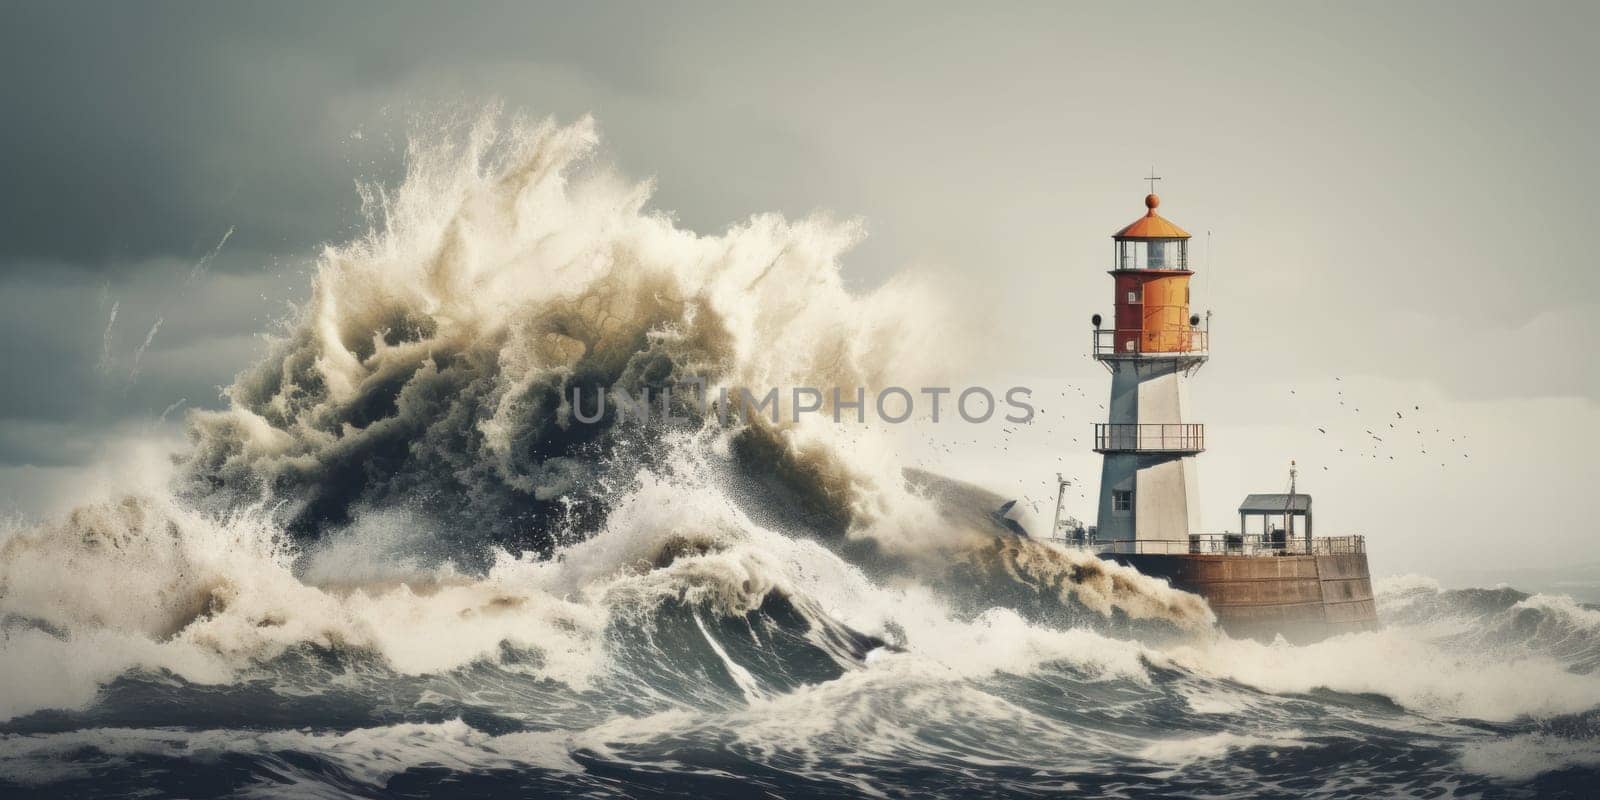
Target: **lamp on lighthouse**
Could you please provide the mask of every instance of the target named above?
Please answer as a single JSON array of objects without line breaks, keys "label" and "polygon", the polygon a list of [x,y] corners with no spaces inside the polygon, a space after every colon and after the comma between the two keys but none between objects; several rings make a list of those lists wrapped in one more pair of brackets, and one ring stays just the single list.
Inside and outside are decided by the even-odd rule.
[{"label": "lamp on lighthouse", "polygon": [[1157,213],[1161,198],[1152,193],[1145,198],[1146,214],[1114,234],[1114,263],[1112,271],[1116,285],[1114,348],[1121,353],[1156,353],[1187,352],[1195,349],[1195,338],[1189,320],[1189,267],[1187,247],[1190,234]]}]

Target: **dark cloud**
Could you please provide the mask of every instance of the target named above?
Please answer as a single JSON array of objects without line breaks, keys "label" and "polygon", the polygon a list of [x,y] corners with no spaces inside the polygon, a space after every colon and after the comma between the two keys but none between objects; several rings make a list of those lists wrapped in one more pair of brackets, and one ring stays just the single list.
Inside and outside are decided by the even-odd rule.
[{"label": "dark cloud", "polygon": [[83,464],[92,458],[101,439],[98,430],[90,431],[77,424],[51,424],[28,420],[0,420],[0,466],[57,467]]},{"label": "dark cloud", "polygon": [[[185,407],[218,407],[220,389],[261,347],[259,333],[272,329],[274,320],[287,313],[289,300],[304,295],[306,278],[294,269],[227,274],[186,285],[191,264],[166,260],[133,264],[122,274],[95,284],[83,281],[81,273],[29,269],[0,279],[0,358],[8,378],[0,383],[0,464],[82,464],[92,453],[92,434],[127,420],[153,421],[169,405],[183,398]],[[158,319],[162,322],[147,348],[140,349]],[[57,435],[76,426],[78,438]],[[53,442],[60,452],[47,453]]]},{"label": "dark cloud", "polygon": [[[235,246],[269,253],[345,237],[358,220],[353,178],[394,178],[402,136],[349,137],[353,128],[405,124],[406,107],[387,117],[362,102],[421,75],[460,74],[474,65],[502,62],[561,63],[611,43],[603,58],[585,59],[599,80],[642,89],[653,71],[642,67],[664,34],[648,5],[613,16],[553,8],[385,4],[38,4],[10,5],[0,37],[0,61],[9,79],[0,84],[0,103],[12,110],[0,131],[0,171],[12,189],[0,195],[0,264],[13,271],[36,261],[112,270],[117,263],[165,255],[198,256],[229,227],[237,226]],[[441,89],[467,89],[453,99],[473,105],[515,84],[494,82],[475,91],[459,83]]]},{"label": "dark cloud", "polygon": [[280,250],[335,236],[350,219],[349,169],[316,133],[323,127],[317,93],[337,93],[346,82],[331,69],[317,91],[289,91],[282,74],[251,63],[269,44],[248,18],[225,23],[218,7],[188,6],[183,14],[162,13],[162,7],[118,4],[90,7],[14,6],[0,44],[8,75],[25,77],[0,86],[0,102],[16,111],[0,129],[0,151],[9,184],[27,189],[0,194],[0,261],[15,271],[38,261],[105,271],[125,262],[165,255],[199,255],[229,227],[240,223],[235,245],[258,250]]}]

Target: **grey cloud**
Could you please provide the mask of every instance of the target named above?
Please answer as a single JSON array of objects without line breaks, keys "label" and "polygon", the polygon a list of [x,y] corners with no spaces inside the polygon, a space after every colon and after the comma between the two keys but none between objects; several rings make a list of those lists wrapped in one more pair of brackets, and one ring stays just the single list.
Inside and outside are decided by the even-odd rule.
[{"label": "grey cloud", "polygon": [[[214,276],[187,287],[184,283],[190,264],[171,260],[128,265],[118,279],[92,283],[71,272],[30,271],[0,278],[0,362],[4,362],[7,380],[0,381],[0,416],[6,430],[0,438],[0,464],[36,463],[47,464],[81,463],[90,451],[59,436],[62,452],[54,457],[42,452],[53,439],[38,432],[60,426],[97,430],[125,419],[154,419],[168,404],[185,397],[189,407],[219,407],[219,386],[229,382],[260,348],[259,334],[288,312],[288,301],[305,295],[305,276],[294,269]],[[141,360],[138,378],[133,377],[133,356],[158,318],[164,321]],[[119,310],[106,336],[112,304]]]},{"label": "grey cloud", "polygon": [[102,430],[87,431],[81,425],[58,422],[54,423],[9,419],[0,424],[0,466],[56,467],[78,465],[88,462],[96,452]]},{"label": "grey cloud", "polygon": [[[228,227],[238,225],[236,246],[280,252],[346,236],[357,221],[352,178],[392,178],[400,160],[394,136],[353,139],[336,126],[349,120],[351,98],[410,82],[420,73],[461,74],[476,64],[500,62],[564,63],[582,59],[586,73],[634,90],[649,90],[651,40],[661,43],[659,11],[643,5],[617,15],[587,13],[563,7],[316,4],[23,4],[7,8],[8,23],[0,32],[0,62],[8,75],[25,77],[0,83],[0,103],[15,111],[0,128],[0,171],[17,190],[0,193],[0,260],[15,269],[46,259],[104,270],[121,261],[168,255],[198,255]],[[475,104],[513,85],[501,80],[454,98]],[[602,57],[594,58],[590,46],[602,41],[625,43]],[[355,122],[370,128],[386,121],[375,115]],[[387,122],[403,128],[405,109]]]}]

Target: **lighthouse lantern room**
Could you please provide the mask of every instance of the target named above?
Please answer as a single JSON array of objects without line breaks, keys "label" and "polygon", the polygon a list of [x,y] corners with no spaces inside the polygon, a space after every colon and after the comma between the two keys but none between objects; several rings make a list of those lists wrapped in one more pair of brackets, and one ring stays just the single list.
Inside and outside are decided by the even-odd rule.
[{"label": "lighthouse lantern room", "polygon": [[1095,450],[1104,455],[1096,537],[1119,552],[1156,552],[1157,543],[1185,543],[1199,525],[1195,456],[1204,450],[1204,426],[1190,420],[1187,380],[1208,358],[1208,330],[1190,310],[1189,234],[1157,213],[1160,198],[1154,192],[1145,197],[1146,214],[1115,234],[1112,275],[1115,289],[1113,324],[1105,328],[1099,315],[1094,316],[1093,356],[1113,375],[1108,420],[1094,425]]}]

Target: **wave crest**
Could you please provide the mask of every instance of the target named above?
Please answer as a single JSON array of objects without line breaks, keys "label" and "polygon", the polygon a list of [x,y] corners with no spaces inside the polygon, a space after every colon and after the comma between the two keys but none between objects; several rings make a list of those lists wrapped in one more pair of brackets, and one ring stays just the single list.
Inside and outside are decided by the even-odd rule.
[{"label": "wave crest", "polygon": [[[402,505],[449,524],[457,548],[473,541],[552,553],[562,530],[595,530],[629,473],[664,457],[637,429],[617,425],[616,396],[660,391],[692,378],[705,381],[713,398],[719,387],[877,386],[892,366],[899,382],[924,378],[937,297],[903,277],[871,293],[853,294],[843,287],[837,261],[862,235],[859,223],[757,215],[717,236],[698,236],[645,209],[651,186],[625,181],[589,163],[597,142],[593,122],[502,125],[490,114],[465,133],[413,145],[406,178],[395,193],[368,189],[374,230],[353,244],[327,249],[317,269],[312,296],[262,362],[242,373],[228,390],[229,409],[191,415],[192,448],[185,461],[189,496],[225,508],[273,497],[291,531],[311,536],[348,523],[365,509]],[[818,490],[815,481],[849,470],[813,467],[822,454],[801,455],[769,425],[739,428],[731,449],[743,469],[810,481],[789,493],[822,504],[836,534],[851,523],[857,475]],[[613,400],[600,423],[579,423],[571,403],[575,389],[595,404],[603,394]],[[696,404],[674,397],[674,413],[697,420]]]}]

